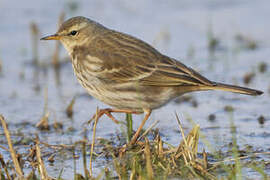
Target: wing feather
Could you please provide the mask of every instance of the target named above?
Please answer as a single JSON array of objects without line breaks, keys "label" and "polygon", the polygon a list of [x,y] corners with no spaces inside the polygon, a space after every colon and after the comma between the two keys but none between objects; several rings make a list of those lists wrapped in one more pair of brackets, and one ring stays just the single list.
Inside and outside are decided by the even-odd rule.
[{"label": "wing feather", "polygon": [[95,74],[98,78],[110,80],[111,82],[122,83],[133,81],[139,82],[141,85],[162,86],[196,85],[214,85],[213,83],[192,69],[173,59],[163,55],[146,43],[129,35],[113,31],[96,37],[89,45],[90,56],[100,59],[102,62],[103,68]]}]

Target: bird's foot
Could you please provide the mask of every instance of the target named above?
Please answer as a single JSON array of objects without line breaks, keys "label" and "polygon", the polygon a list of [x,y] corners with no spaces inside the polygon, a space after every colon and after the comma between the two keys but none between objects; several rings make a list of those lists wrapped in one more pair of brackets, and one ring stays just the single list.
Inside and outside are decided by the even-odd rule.
[{"label": "bird's foot", "polygon": [[117,124],[119,124],[119,121],[115,119],[113,115],[110,113],[115,111],[114,110],[109,108],[105,108],[107,109],[102,109],[98,110],[97,114],[93,115],[93,117],[87,122],[90,123],[91,123],[91,121],[97,118],[98,119],[104,115],[105,114],[114,122]]},{"label": "bird's foot", "polygon": [[104,115],[105,114],[113,121],[117,124],[119,124],[119,121],[115,119],[111,113],[125,113],[136,114],[140,114],[141,112],[134,111],[130,110],[120,109],[115,109],[108,108],[104,109],[100,109],[88,122],[88,124],[97,117],[98,119]]}]

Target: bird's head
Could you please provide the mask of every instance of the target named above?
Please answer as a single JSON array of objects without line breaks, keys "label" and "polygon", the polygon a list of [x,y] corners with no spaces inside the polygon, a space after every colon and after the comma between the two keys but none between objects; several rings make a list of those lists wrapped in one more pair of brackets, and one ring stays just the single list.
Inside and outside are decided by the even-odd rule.
[{"label": "bird's head", "polygon": [[41,38],[41,40],[60,40],[66,49],[70,52],[71,52],[74,47],[79,46],[83,44],[88,42],[96,35],[98,27],[103,27],[103,26],[87,18],[80,16],[76,17],[74,17],[67,20],[62,24],[57,32],[58,33]]}]

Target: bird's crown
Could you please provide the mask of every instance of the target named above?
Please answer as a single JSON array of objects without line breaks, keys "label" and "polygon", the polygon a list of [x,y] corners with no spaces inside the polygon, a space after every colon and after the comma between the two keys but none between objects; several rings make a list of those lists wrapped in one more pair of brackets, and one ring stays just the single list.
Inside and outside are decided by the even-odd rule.
[{"label": "bird's crown", "polygon": [[74,17],[69,19],[63,23],[60,27],[58,31],[59,34],[68,32],[77,31],[84,28],[88,26],[95,26],[97,23],[87,18],[80,16],[76,16],[78,17]]}]

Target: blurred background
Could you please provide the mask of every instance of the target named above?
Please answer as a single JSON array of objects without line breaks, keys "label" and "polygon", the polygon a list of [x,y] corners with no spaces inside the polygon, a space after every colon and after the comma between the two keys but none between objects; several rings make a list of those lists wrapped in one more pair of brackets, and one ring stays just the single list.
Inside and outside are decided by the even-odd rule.
[{"label": "blurred background", "polygon": [[[254,97],[222,92],[203,92],[193,93],[177,99],[161,109],[155,110],[145,127],[149,126],[158,120],[156,127],[161,131],[162,137],[172,144],[177,144],[181,139],[175,117],[175,111],[179,116],[185,128],[190,129],[194,123],[200,124],[202,133],[215,149],[228,149],[231,142],[230,128],[232,124],[236,127],[239,146],[251,145],[254,149],[265,150],[270,147],[269,115],[270,101],[269,94],[270,80],[269,62],[270,52],[270,1],[266,0],[255,1],[249,0],[207,0],[203,1],[175,0],[168,1],[156,0],[143,1],[113,0],[109,1],[103,0],[56,0],[38,1],[31,0],[27,1],[0,1],[0,113],[4,115],[11,131],[23,133],[25,137],[19,136],[13,138],[33,137],[37,132],[42,140],[52,144],[69,143],[82,139],[84,129],[91,129],[85,124],[96,111],[96,107],[103,108],[107,106],[87,95],[85,90],[79,85],[73,73],[67,52],[55,42],[48,42],[38,41],[41,37],[55,33],[61,20],[80,15],[99,22],[107,27],[129,34],[144,40],[166,55],[173,57],[193,68],[212,80],[255,88],[265,92],[261,97]],[[97,129],[97,137],[111,138],[113,134],[122,132],[123,127],[115,124],[105,116],[99,122]],[[45,116],[51,125],[58,123],[63,127],[43,132],[36,128],[36,124]],[[143,116],[134,116],[134,128],[138,127]],[[73,103],[73,115],[67,114],[66,109]],[[117,115],[118,120],[124,120],[125,115]],[[201,142],[200,149],[207,147]],[[56,170],[67,165],[63,163]],[[6,142],[0,138],[0,144]]]}]

